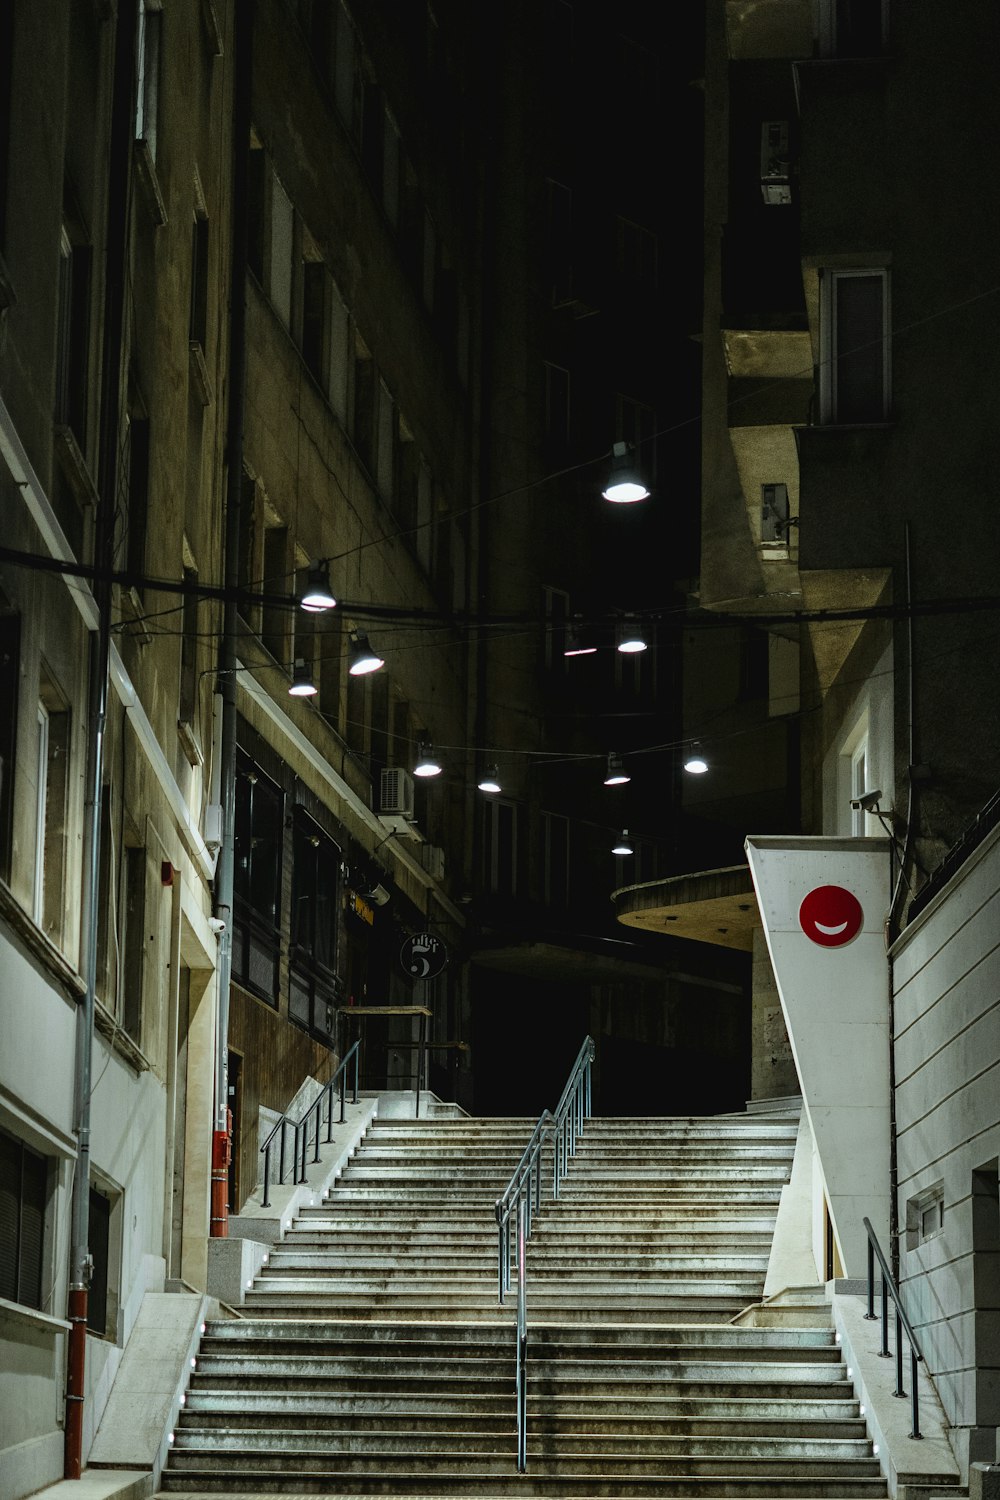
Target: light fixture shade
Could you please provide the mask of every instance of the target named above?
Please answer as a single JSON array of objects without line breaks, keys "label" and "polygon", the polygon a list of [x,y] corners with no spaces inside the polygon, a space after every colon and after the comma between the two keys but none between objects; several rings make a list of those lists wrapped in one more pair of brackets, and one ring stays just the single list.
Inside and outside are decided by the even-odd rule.
[{"label": "light fixture shade", "polygon": [[709,769],[709,765],[703,754],[699,743],[694,741],[686,750],[684,754],[683,765],[685,772],[695,775],[705,774]]},{"label": "light fixture shade", "polygon": [[433,748],[428,742],[420,742],[417,759],[413,769],[413,775],[428,778],[441,774],[442,766],[433,752]]},{"label": "light fixture shade", "polygon": [[337,602],[330,587],[329,566],[326,561],[318,561],[310,565],[307,571],[307,582],[300,601],[301,607],[310,612],[321,612],[334,608]]},{"label": "light fixture shade", "polygon": [[607,758],[607,767],[604,782],[604,786],[616,786],[628,783],[631,779],[629,775],[624,769],[622,757],[614,752],[609,752]]},{"label": "light fixture shade", "polygon": [[288,691],[290,696],[301,697],[310,697],[316,695],[318,690],[313,680],[311,668],[304,658],[296,658],[293,668],[293,679]]},{"label": "light fixture shade", "polygon": [[384,664],[384,660],[371,647],[366,634],[362,632],[356,632],[352,637],[349,650],[349,663],[348,668],[349,674],[355,676],[364,675],[379,670]]},{"label": "light fixture shade", "polygon": [[567,634],[563,654],[566,658],[582,656],[597,653],[597,647],[588,635],[584,635],[576,626],[571,626]]},{"label": "light fixture shade", "polygon": [[623,829],[621,835],[616,841],[611,851],[613,855],[620,856],[629,856],[634,854],[634,848],[629,838],[627,829]]},{"label": "light fixture shade", "polygon": [[491,763],[478,783],[478,787],[482,792],[493,795],[500,793],[502,789],[499,780],[498,766]]},{"label": "light fixture shade", "polygon": [[615,442],[612,449],[610,471],[608,481],[602,493],[604,498],[613,503],[622,504],[634,503],[648,498],[650,492],[635,463],[633,446],[624,442]]},{"label": "light fixture shade", "polygon": [[616,649],[623,654],[633,654],[642,652],[649,648],[641,627],[634,621],[626,621],[619,625],[616,635]]}]

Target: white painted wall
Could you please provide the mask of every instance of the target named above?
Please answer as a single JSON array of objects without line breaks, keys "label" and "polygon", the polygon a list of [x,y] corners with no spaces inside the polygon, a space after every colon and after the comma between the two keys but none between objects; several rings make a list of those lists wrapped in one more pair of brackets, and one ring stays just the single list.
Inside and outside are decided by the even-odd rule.
[{"label": "white painted wall", "polygon": [[[905,1230],[908,1204],[939,1182],[943,1187],[944,1213],[942,1232],[909,1249],[905,1233],[901,1241],[901,1282],[905,1300],[943,1404],[954,1427],[955,1444],[962,1460],[995,1460],[1000,1419],[1000,1242],[974,1258],[972,1224],[972,1173],[1000,1157],[1000,830],[996,830],[896,943],[893,950],[895,1009],[896,1107],[898,1126],[900,1224]],[[1000,1222],[1000,1204],[991,1206]]]},{"label": "white painted wall", "polygon": [[885,833],[877,818],[867,814],[862,829],[854,825],[851,807],[851,762],[860,740],[867,739],[866,789],[879,788],[883,789],[882,809],[886,812],[892,804],[894,771],[893,754],[893,655],[891,644],[882,655],[873,671],[861,684],[824,759],[823,768],[823,832],[828,835],[850,835],[879,836]]}]

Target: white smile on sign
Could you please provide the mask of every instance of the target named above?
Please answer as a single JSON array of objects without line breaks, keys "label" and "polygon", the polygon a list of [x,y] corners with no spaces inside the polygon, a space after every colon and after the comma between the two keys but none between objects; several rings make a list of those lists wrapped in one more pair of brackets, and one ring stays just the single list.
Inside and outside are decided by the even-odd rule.
[{"label": "white smile on sign", "polygon": [[846,920],[838,925],[829,926],[816,921],[815,926],[817,930],[829,936],[835,936],[845,931],[848,924]]}]

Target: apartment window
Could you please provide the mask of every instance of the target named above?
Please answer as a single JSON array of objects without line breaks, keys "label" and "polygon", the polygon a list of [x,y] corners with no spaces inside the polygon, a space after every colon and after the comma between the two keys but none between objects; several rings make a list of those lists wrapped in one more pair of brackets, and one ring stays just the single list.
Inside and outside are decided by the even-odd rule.
[{"label": "apartment window", "polygon": [[349,135],[356,145],[360,143],[362,126],[362,82],[359,65],[358,48],[354,26],[342,2],[337,7],[335,43],[334,97],[337,111]]},{"label": "apartment window", "polygon": [[384,162],[384,134],[386,122],[386,111],[383,93],[374,80],[365,78],[362,85],[362,132],[361,147],[362,163],[372,191],[376,198],[381,198],[383,184],[382,177]]},{"label": "apartment window", "polygon": [[329,275],[323,262],[315,259],[304,259],[301,265],[302,282],[300,347],[303,359],[309,371],[317,382],[323,386],[325,374],[326,306]]},{"label": "apartment window", "polygon": [[286,329],[291,331],[292,321],[293,268],[294,256],[294,208],[278,178],[271,174],[270,237],[267,272],[267,290],[272,306]]},{"label": "apartment window", "polygon": [[6,242],[8,181],[11,141],[14,26],[14,6],[8,3],[0,6],[0,247],[4,246]]},{"label": "apartment window", "polygon": [[465,610],[468,603],[468,566],[466,537],[461,521],[457,518],[453,518],[450,525],[451,537],[450,541],[452,586],[452,608],[459,613]]},{"label": "apartment window", "polygon": [[145,572],[150,458],[150,424],[140,394],[130,382],[127,422],[123,454],[125,514],[125,567],[135,581],[132,586],[141,594],[142,588],[141,580]]},{"label": "apartment window", "polygon": [[59,944],[62,938],[68,831],[70,724],[70,712],[55,684],[43,670],[37,712],[36,840],[33,915],[36,922],[54,943]]},{"label": "apartment window", "polygon": [[0,717],[0,879],[10,880],[14,811],[14,777],[16,748],[18,691],[20,674],[20,618],[17,614],[0,611],[0,700],[5,706],[5,712]]},{"label": "apartment window", "polygon": [[549,455],[556,460],[565,457],[569,447],[570,431],[570,378],[569,371],[560,366],[545,361],[544,367],[545,379],[545,442]]},{"label": "apartment window", "polygon": [[321,713],[335,731],[339,730],[341,698],[341,674],[342,628],[339,611],[328,611],[317,621],[319,686],[318,704]]},{"label": "apartment window", "polygon": [[123,1029],[139,1047],[142,1042],[143,996],[146,956],[146,899],[147,859],[145,847],[136,843],[128,843],[123,850],[122,885],[122,906],[123,912],[122,933],[120,1021]]},{"label": "apartment window", "polygon": [[438,267],[437,237],[433,221],[425,208],[423,219],[422,282],[422,294],[425,307],[428,313],[433,313]]},{"label": "apartment window", "polygon": [[145,143],[154,163],[156,159],[162,13],[159,0],[138,0],[138,27],[136,44],[137,66],[137,78],[135,139]]},{"label": "apartment window", "polygon": [[[317,634],[317,626],[320,616],[312,611],[296,608],[291,614],[292,642],[291,661],[303,660],[312,674],[314,668]],[[308,565],[304,563],[295,574],[295,592],[298,597],[304,593],[308,584]]]},{"label": "apartment window", "polygon": [[401,151],[399,131],[391,115],[387,111],[383,129],[382,202],[384,210],[393,229],[398,228],[400,213],[400,185],[401,181],[400,164]]},{"label": "apartment window", "polygon": [[368,470],[372,471],[375,448],[377,392],[377,379],[373,358],[360,336],[355,330],[353,401],[353,441],[358,457]]},{"label": "apartment window", "polygon": [[378,384],[376,478],[377,488],[384,499],[391,502],[394,496],[396,429],[396,411],[395,404],[385,384],[380,380]]},{"label": "apartment window", "polygon": [[70,429],[81,451],[85,450],[87,419],[90,303],[92,252],[77,222],[64,221],[60,240],[56,327],[57,337],[55,371],[55,422]]},{"label": "apartment window", "polygon": [[618,216],[616,240],[616,262],[619,275],[635,284],[640,284],[648,288],[655,288],[658,281],[658,239],[655,233],[644,226]]},{"label": "apartment window", "polygon": [[[240,590],[246,593],[256,589],[257,569],[256,557],[257,545],[257,505],[256,484],[251,476],[244,472],[240,501],[238,582]],[[239,602],[239,610],[244,620],[252,624],[257,610],[245,599]]]},{"label": "apartment window", "polygon": [[252,134],[248,156],[247,205],[247,247],[248,267],[260,284],[264,284],[265,251],[268,185],[269,168],[266,154],[259,140]]},{"label": "apartment window", "polygon": [[189,727],[192,732],[197,717],[199,596],[197,592],[198,572],[194,567],[184,566],[182,575],[186,590],[183,596],[178,720],[181,724]]},{"label": "apartment window", "polygon": [[483,875],[485,888],[491,894],[508,897],[515,896],[517,889],[518,834],[518,805],[509,799],[495,798],[484,799],[482,806],[484,822],[483,857]]},{"label": "apartment window", "polygon": [[87,1330],[100,1337],[108,1337],[109,1274],[112,1208],[111,1198],[91,1185],[89,1198],[88,1244],[92,1258],[92,1270],[88,1297],[87,1316]]},{"label": "apartment window", "polygon": [[43,1264],[48,1176],[48,1161],[16,1138],[0,1128],[0,1298],[37,1309],[42,1307]]},{"label": "apartment window", "polygon": [[818,0],[818,39],[820,55],[824,57],[870,57],[880,55],[883,50],[887,27],[888,0]]},{"label": "apartment window", "polygon": [[297,808],[293,828],[293,866],[292,889],[290,1015],[310,1029],[328,1036],[332,1029],[328,1023],[328,1009],[336,1000],[336,976],[341,850],[301,808]]},{"label": "apartment window", "polygon": [[565,908],[569,903],[570,881],[570,828],[569,819],[562,815],[543,811],[542,817],[543,851],[543,891],[545,904],[550,907]]},{"label": "apartment window", "polygon": [[[263,548],[263,591],[266,595],[287,596],[290,584],[288,561],[288,528],[282,525],[265,526]],[[279,662],[286,661],[286,645],[289,614],[284,604],[275,602],[263,604],[261,638],[268,652]]]},{"label": "apartment window", "polygon": [[325,386],[333,412],[346,429],[348,422],[352,339],[350,317],[335,285],[331,278],[327,288],[327,316],[328,320],[327,349],[328,359]]},{"label": "apartment window", "polygon": [[889,405],[889,380],[888,273],[883,270],[827,270],[821,274],[820,361],[820,402],[823,421],[836,424],[877,423],[887,420]]},{"label": "apartment window", "polygon": [[233,973],[236,980],[273,1005],[277,1004],[282,820],[283,796],[280,788],[247,756],[240,753],[236,783],[234,891],[237,903],[233,937]]},{"label": "apartment window", "polygon": [[566,669],[565,649],[568,642],[569,618],[569,594],[564,590],[550,586],[543,586],[544,643],[543,647],[545,668],[563,674]]},{"label": "apartment window", "polygon": [[551,301],[554,306],[559,306],[569,301],[572,295],[572,193],[569,186],[549,178],[546,183],[546,234],[547,268]]},{"label": "apartment window", "polygon": [[641,468],[647,483],[651,485],[655,482],[656,462],[656,433],[657,429],[656,414],[651,406],[620,393],[616,396],[616,436],[619,441],[623,441],[634,447]]},{"label": "apartment window", "polygon": [[434,488],[432,472],[421,454],[418,467],[417,490],[416,543],[418,559],[426,573],[430,572],[431,566],[434,526]]},{"label": "apartment window", "polygon": [[404,533],[411,531],[416,522],[420,459],[419,450],[413,435],[402,414],[397,412],[395,491],[395,510]]},{"label": "apartment window", "polygon": [[208,284],[209,272],[209,221],[204,213],[196,211],[192,227],[191,288],[189,332],[189,340],[204,350],[207,346]]},{"label": "apartment window", "polygon": [[789,502],[787,484],[774,482],[761,485],[761,542],[765,544],[787,546],[788,540]]}]

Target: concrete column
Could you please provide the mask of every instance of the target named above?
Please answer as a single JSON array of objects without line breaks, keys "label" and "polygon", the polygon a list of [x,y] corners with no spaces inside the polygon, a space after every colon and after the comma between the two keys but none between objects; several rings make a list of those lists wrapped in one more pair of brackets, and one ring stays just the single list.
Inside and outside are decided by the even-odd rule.
[{"label": "concrete column", "polygon": [[764,931],[759,927],[754,929],[753,942],[751,1042],[751,1099],[758,1100],[797,1094],[801,1092]]}]

